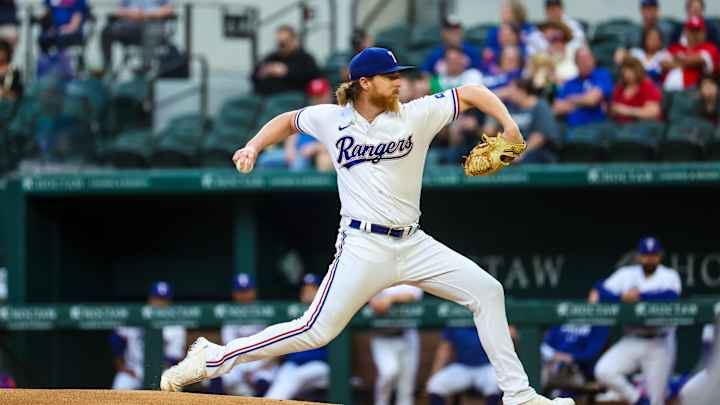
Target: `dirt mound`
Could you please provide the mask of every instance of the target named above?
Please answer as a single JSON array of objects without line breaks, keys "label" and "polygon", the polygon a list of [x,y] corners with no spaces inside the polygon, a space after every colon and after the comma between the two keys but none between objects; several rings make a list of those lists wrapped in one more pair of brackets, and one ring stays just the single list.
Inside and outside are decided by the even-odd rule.
[{"label": "dirt mound", "polygon": [[0,404],[5,405],[320,405],[315,403],[230,396],[183,393],[172,393],[157,391],[127,391],[105,390],[77,390],[11,389],[0,389]]}]

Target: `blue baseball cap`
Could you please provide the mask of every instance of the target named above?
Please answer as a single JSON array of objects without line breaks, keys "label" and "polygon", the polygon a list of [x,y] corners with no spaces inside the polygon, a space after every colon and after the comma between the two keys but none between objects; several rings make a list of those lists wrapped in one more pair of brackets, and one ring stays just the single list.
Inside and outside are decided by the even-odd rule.
[{"label": "blue baseball cap", "polygon": [[320,283],[320,279],[317,275],[311,273],[307,274],[303,277],[303,284],[308,285],[308,284],[313,285],[319,285]]},{"label": "blue baseball cap", "polygon": [[658,254],[662,251],[662,247],[660,243],[656,238],[652,237],[644,237],[639,241],[638,248],[638,253],[642,255],[654,254]]},{"label": "blue baseball cap", "polygon": [[658,6],[658,0],[641,0],[640,3],[641,7],[648,6]]},{"label": "blue baseball cap", "polygon": [[169,283],[162,281],[157,281],[151,285],[149,292],[149,296],[152,297],[163,298],[168,299],[172,298],[172,289]]},{"label": "blue baseball cap", "polygon": [[255,283],[252,277],[245,273],[240,273],[235,275],[233,279],[233,291],[243,291],[255,288]]},{"label": "blue baseball cap", "polygon": [[407,70],[415,68],[414,66],[404,65],[399,65],[394,54],[388,49],[376,47],[370,47],[364,49],[353,57],[349,65],[349,80],[356,80],[362,77],[368,77],[380,74],[385,74]]}]

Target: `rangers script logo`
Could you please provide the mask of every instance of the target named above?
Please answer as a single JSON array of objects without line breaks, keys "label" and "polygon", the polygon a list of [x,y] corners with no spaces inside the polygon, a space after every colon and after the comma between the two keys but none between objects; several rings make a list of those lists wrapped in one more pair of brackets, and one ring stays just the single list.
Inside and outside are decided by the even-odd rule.
[{"label": "rangers script logo", "polygon": [[356,144],[353,136],[345,136],[338,139],[336,146],[339,150],[337,161],[339,165],[348,169],[355,165],[366,162],[371,162],[376,165],[380,160],[396,159],[403,158],[409,154],[413,147],[412,134],[404,138],[394,141],[372,145],[366,144]]}]

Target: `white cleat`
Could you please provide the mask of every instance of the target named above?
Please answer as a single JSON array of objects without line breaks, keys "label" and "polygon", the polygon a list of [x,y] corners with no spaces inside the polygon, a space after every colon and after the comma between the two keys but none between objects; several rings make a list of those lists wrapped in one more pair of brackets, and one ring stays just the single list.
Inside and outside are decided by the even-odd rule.
[{"label": "white cleat", "polygon": [[541,395],[537,395],[536,397],[529,401],[523,403],[520,405],[575,405],[575,401],[571,398],[556,398],[551,400]]},{"label": "white cleat", "polygon": [[182,387],[199,382],[207,378],[206,367],[206,349],[213,344],[203,337],[199,337],[191,346],[187,353],[186,357],[181,362],[165,371],[162,375],[160,385],[161,390],[173,392],[182,390]]}]

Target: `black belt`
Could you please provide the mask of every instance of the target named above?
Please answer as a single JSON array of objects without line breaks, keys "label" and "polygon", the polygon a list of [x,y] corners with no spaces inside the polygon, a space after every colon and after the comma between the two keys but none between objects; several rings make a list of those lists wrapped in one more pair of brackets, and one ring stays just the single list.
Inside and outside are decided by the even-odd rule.
[{"label": "black belt", "polygon": [[[397,228],[382,226],[384,225],[370,224],[369,232],[393,237],[398,238],[403,238],[411,235],[418,228],[417,226],[395,227]],[[363,229],[362,225],[362,221],[354,219],[350,221],[349,227],[354,229],[363,230],[367,229]]]},{"label": "black belt", "polygon": [[668,333],[632,333],[631,336],[644,339],[664,338],[664,337],[668,336]]}]

